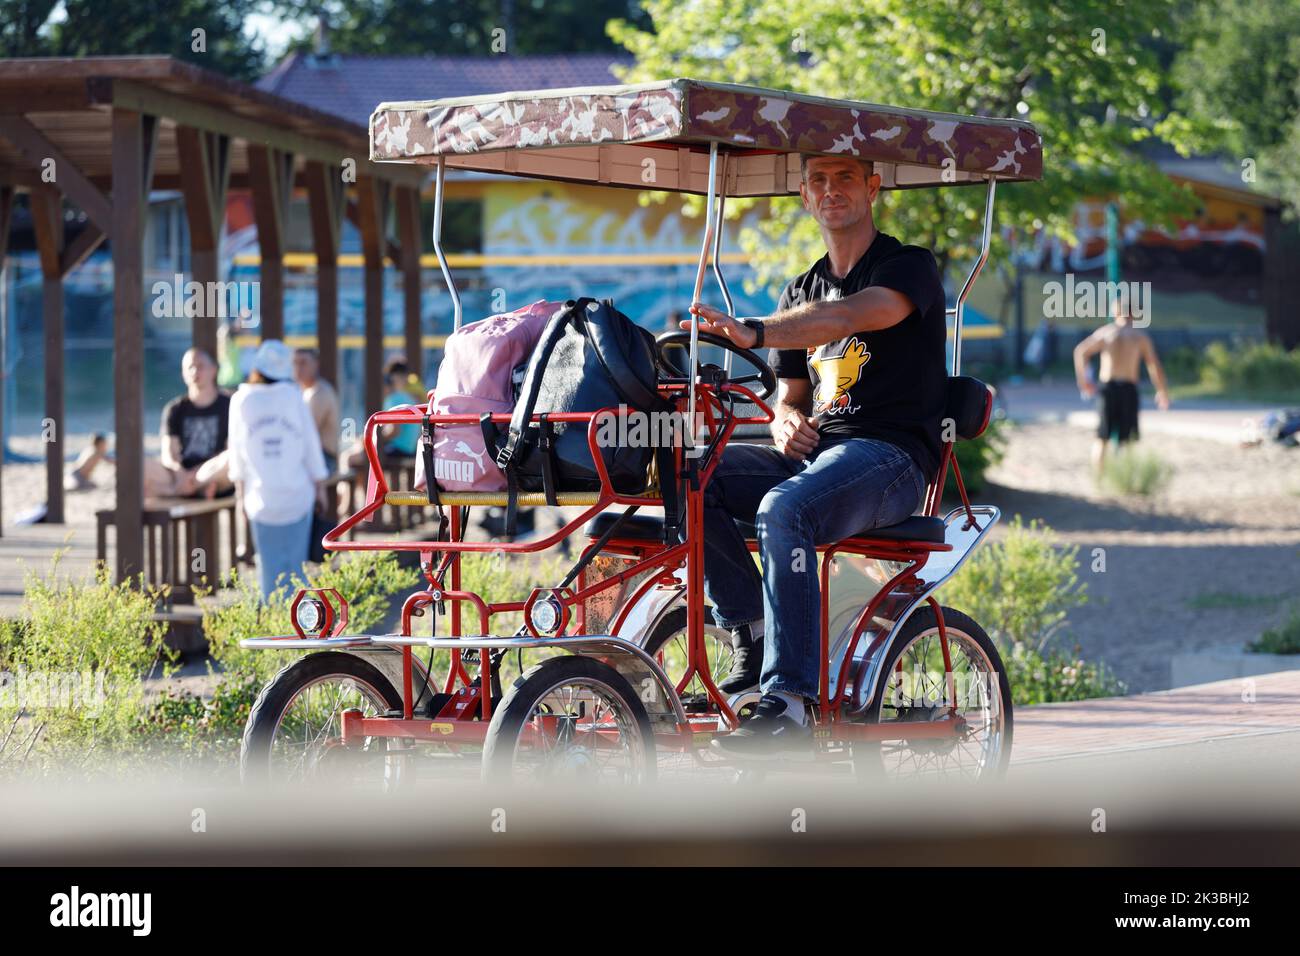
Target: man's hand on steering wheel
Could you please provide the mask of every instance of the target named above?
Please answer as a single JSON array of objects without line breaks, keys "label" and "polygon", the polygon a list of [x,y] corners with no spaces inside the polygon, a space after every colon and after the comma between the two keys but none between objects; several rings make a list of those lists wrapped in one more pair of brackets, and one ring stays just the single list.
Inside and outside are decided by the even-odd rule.
[{"label": "man's hand on steering wheel", "polygon": [[[749,349],[753,348],[757,340],[757,333],[722,311],[698,301],[692,304],[689,311],[699,317],[699,331],[724,336],[742,348]],[[681,320],[679,324],[682,329],[690,330],[690,320]]]}]

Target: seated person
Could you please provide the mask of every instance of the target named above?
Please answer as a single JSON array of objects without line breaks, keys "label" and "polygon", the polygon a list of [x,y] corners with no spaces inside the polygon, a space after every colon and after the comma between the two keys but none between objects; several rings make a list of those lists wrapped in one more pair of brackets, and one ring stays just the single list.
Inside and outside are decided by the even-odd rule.
[{"label": "seated person", "polygon": [[92,474],[100,462],[109,460],[107,436],[102,433],[96,433],[93,437],[91,443],[84,448],[75,461],[72,469],[65,480],[64,486],[66,491],[77,491],[86,490],[96,487],[92,479]]},{"label": "seated person", "polygon": [[293,373],[318,432],[328,471],[332,474],[338,470],[338,462],[340,422],[340,408],[337,392],[331,384],[320,376],[320,361],[317,349],[299,348],[293,352]]},{"label": "seated person", "polygon": [[[414,378],[405,362],[399,359],[392,359],[384,368],[384,394],[383,409],[387,410],[409,404],[425,405],[425,396],[412,394],[419,387],[411,388]],[[393,459],[410,459],[416,455],[420,438],[420,425],[387,425],[379,427],[378,448],[381,462]],[[368,470],[364,444],[358,441],[343,456],[344,467],[359,473]]]},{"label": "seated person", "polygon": [[[870,163],[847,157],[805,157],[800,188],[804,206],[820,227],[828,253],[785,287],[776,313],[764,319],[736,319],[703,303],[692,304],[701,331],[722,335],[743,348],[771,347],[779,386],[772,425],[775,447],[746,444],[728,445],[704,494],[704,590],[714,606],[714,621],[731,631],[735,653],[732,672],[717,686],[727,695],[759,690],[762,696],[753,714],[732,733],[714,738],[710,746],[736,758],[814,759],[810,709],[820,695],[820,594],[815,546],[901,522],[916,511],[938,466],[947,376],[945,365],[945,302],[939,270],[931,253],[878,231],[871,213],[881,182]],[[756,525],[763,574],[755,568],[738,521]]]},{"label": "seated person", "polygon": [[[233,488],[225,474],[223,453],[227,447],[229,396],[217,387],[217,363],[204,351],[192,347],[182,358],[182,376],[187,392],[165,405],[161,418],[161,460],[145,459],[144,482],[146,496],[210,497],[233,493]],[[200,469],[214,459],[218,460],[200,475]]]}]

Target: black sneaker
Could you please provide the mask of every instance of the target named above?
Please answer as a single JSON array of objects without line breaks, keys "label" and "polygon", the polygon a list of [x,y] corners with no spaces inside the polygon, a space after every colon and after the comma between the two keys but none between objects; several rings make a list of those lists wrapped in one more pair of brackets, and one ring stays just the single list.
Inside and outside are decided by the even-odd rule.
[{"label": "black sneaker", "polygon": [[763,664],[763,638],[752,638],[751,625],[746,624],[732,629],[733,656],[730,669],[726,677],[716,685],[720,692],[729,697],[758,690]]},{"label": "black sneaker", "polygon": [[742,759],[755,759],[812,760],[815,756],[812,740],[812,728],[806,724],[801,724],[786,715],[787,703],[776,695],[764,694],[752,715],[731,733],[711,740],[711,747],[730,757]]}]

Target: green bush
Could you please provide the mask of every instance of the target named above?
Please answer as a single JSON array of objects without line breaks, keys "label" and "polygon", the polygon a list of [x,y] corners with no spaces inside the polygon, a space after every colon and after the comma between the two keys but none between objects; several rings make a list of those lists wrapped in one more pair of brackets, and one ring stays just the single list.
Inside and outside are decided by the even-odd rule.
[{"label": "green bush", "polygon": [[1035,520],[1027,526],[1016,515],[1002,539],[988,543],[974,553],[942,591],[942,602],[965,612],[983,626],[998,646],[1006,666],[1015,704],[1027,704],[1105,696],[1122,692],[1123,686],[1098,665],[1089,664],[1049,646],[1058,642],[1069,611],[1087,602],[1086,586],[1077,579],[1077,546],[1060,546],[1055,532]]},{"label": "green bush", "polygon": [[1086,603],[1086,585],[1080,583],[1076,573],[1078,546],[1059,547],[1056,534],[1036,519],[1026,526],[1018,514],[1010,523],[1006,534],[999,540],[986,543],[973,554],[951,580],[943,586],[944,601],[965,611],[981,624],[993,638],[1007,645],[1024,644],[1041,650],[1062,626],[1070,609]]},{"label": "green bush", "polygon": [[1201,369],[1201,384],[1216,391],[1244,394],[1273,395],[1280,393],[1293,392],[1300,386],[1300,349],[1285,350],[1280,345],[1258,342],[1231,349],[1218,341],[1207,346]]},{"label": "green bush", "polygon": [[166,593],[138,581],[113,584],[109,572],[101,567],[92,577],[75,580],[60,573],[57,555],[47,576],[26,575],[24,601],[19,619],[0,620],[0,668],[9,673],[0,701],[0,766],[12,768],[20,763],[47,769],[57,764],[87,767],[101,757],[119,756],[130,747],[144,700],[144,680],[160,661],[169,673],[172,656],[163,643],[166,624],[154,619],[155,609]]},{"label": "green bush", "polygon": [[1247,651],[1254,653],[1283,654],[1300,654],[1300,605],[1292,608],[1287,620],[1277,628],[1266,630],[1257,641],[1247,645]]},{"label": "green bush", "polygon": [[1045,703],[1081,700],[1122,695],[1126,686],[1106,669],[1104,665],[1089,663],[1078,657],[1058,650],[1051,650],[1045,654],[1028,645],[1014,645],[1009,652],[1002,655],[1006,666],[1014,704],[1024,706]]},{"label": "green bush", "polygon": [[[981,437],[967,441],[957,441],[954,446],[954,452],[968,495],[975,495],[981,492],[986,484],[986,472],[1000,463],[1004,458],[1011,425],[1007,419],[994,417]],[[959,496],[956,481],[950,467],[945,486],[945,494],[954,498]]]},{"label": "green bush", "polygon": [[[293,634],[289,611],[294,591],[285,585],[263,602],[253,578],[241,578],[236,572],[230,581],[237,598],[206,610],[202,623],[212,657],[219,667],[219,679],[211,699],[197,702],[185,694],[162,700],[147,722],[152,728],[169,727],[176,731],[173,719],[184,724],[176,735],[186,750],[223,755],[233,740],[235,754],[239,737],[261,687],[284,665],[301,656],[303,652],[240,648],[239,643],[244,638]],[[335,553],[308,579],[308,587],[336,589],[349,603],[349,622],[345,633],[364,633],[377,627],[389,612],[393,596],[403,597],[417,586],[416,571],[401,567],[395,552],[365,552]]]},{"label": "green bush", "polygon": [[1151,496],[1166,487],[1173,474],[1173,468],[1155,453],[1131,444],[1124,444],[1107,454],[1097,478],[1100,487],[1112,493],[1128,496]]}]

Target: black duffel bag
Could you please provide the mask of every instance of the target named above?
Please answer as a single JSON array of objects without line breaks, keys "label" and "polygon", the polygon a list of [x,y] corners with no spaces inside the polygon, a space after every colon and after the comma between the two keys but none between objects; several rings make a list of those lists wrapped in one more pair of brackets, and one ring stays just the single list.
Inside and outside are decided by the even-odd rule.
[{"label": "black duffel bag", "polygon": [[[548,324],[527,367],[507,435],[502,438],[491,423],[484,421],[485,437],[508,481],[507,534],[512,534],[519,490],[543,491],[552,505],[557,492],[599,490],[600,480],[587,440],[587,423],[550,422],[545,415],[563,412],[589,412],[620,405],[644,413],[672,411],[673,405],[659,396],[653,336],[616,309],[610,300],[599,301],[586,297],[568,301]],[[621,494],[639,494],[646,489],[648,465],[658,453],[661,490],[665,496],[666,526],[676,524],[676,485],[673,479],[672,448],[620,446],[598,447],[614,489]]]}]

